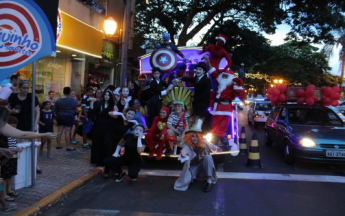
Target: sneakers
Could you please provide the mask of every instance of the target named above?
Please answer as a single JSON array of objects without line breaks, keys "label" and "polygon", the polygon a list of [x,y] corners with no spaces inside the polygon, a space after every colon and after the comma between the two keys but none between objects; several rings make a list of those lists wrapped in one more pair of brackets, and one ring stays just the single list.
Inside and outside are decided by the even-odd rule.
[{"label": "sneakers", "polygon": [[117,183],[122,181],[126,175],[126,173],[124,172],[119,175],[118,176],[115,181],[116,183],[117,181]]},{"label": "sneakers", "polygon": [[16,210],[18,208],[17,204],[13,203],[8,203],[8,206],[7,207],[3,207],[2,209],[4,212],[8,212],[14,210]]},{"label": "sneakers", "polygon": [[87,143],[83,143],[82,146],[82,148],[89,149],[91,148],[91,145]]},{"label": "sneakers", "polygon": [[155,159],[157,160],[161,160],[162,158],[162,153],[157,153],[157,155]]},{"label": "sneakers", "polygon": [[133,182],[137,180],[137,178],[131,178],[130,180]]},{"label": "sneakers", "polygon": [[212,183],[209,183],[207,182],[204,188],[203,192],[207,193],[208,192],[212,191]]},{"label": "sneakers", "polygon": [[71,143],[72,145],[76,145],[78,142],[79,141],[75,139],[71,139]]}]

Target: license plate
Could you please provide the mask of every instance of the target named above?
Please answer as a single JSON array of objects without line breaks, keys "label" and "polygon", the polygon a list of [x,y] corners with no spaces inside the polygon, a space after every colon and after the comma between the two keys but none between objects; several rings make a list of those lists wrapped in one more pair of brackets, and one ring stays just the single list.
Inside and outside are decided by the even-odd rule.
[{"label": "license plate", "polygon": [[326,157],[332,157],[345,158],[345,151],[336,151],[326,150]]}]

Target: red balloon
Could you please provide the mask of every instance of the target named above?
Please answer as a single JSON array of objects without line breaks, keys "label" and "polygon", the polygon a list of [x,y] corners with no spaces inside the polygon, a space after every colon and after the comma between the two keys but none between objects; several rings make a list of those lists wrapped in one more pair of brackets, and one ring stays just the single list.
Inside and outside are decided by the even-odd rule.
[{"label": "red balloon", "polygon": [[286,84],[281,84],[277,86],[277,87],[281,94],[285,94],[287,88]]},{"label": "red balloon", "polygon": [[339,86],[333,86],[332,89],[332,91],[337,93],[341,91],[339,90],[341,90]]},{"label": "red balloon", "polygon": [[303,97],[298,97],[297,100],[297,104],[301,105],[305,102],[305,98]]},{"label": "red balloon", "polygon": [[268,93],[266,97],[269,99],[271,99],[272,95],[273,94]]},{"label": "red balloon", "polygon": [[272,95],[277,96],[279,96],[280,92],[277,88],[274,88],[272,94]]},{"label": "red balloon", "polygon": [[331,100],[330,97],[325,96],[324,95],[322,99],[324,104],[326,105],[330,105],[331,104]]},{"label": "red balloon", "polygon": [[331,92],[332,92],[332,88],[327,86],[323,88],[322,94],[325,96],[330,96]]},{"label": "red balloon", "polygon": [[313,98],[311,97],[307,97],[305,100],[306,104],[310,106],[314,104],[315,102]]},{"label": "red balloon", "polygon": [[308,97],[313,97],[314,94],[314,90],[310,88],[305,91],[305,96]]},{"label": "red balloon", "polygon": [[339,100],[340,98],[340,93],[338,93],[332,92],[332,95],[329,97],[333,100]]},{"label": "red balloon", "polygon": [[273,92],[273,87],[270,87],[268,90],[268,94],[272,94]]},{"label": "red balloon", "polygon": [[311,84],[310,83],[307,87],[307,90],[310,89],[314,91],[315,89],[315,85]]},{"label": "red balloon", "polygon": [[331,103],[331,105],[335,107],[339,105],[339,104],[338,100],[333,100]]},{"label": "red balloon", "polygon": [[274,96],[270,99],[272,104],[276,104],[278,101],[278,97],[276,96]]},{"label": "red balloon", "polygon": [[318,101],[319,99],[320,98],[316,95],[313,95],[313,97],[314,101]]},{"label": "red balloon", "polygon": [[304,97],[305,93],[305,90],[301,88],[299,88],[298,90],[297,88],[296,95],[299,97]]},{"label": "red balloon", "polygon": [[284,94],[280,94],[279,99],[280,102],[285,102],[287,99],[286,95]]}]

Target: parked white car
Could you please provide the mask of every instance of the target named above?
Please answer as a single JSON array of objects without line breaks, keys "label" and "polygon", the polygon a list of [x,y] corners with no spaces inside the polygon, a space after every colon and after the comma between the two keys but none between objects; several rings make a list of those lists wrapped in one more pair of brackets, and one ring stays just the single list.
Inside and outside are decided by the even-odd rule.
[{"label": "parked white car", "polygon": [[345,101],[341,102],[340,102],[338,106],[336,107],[344,116],[345,114]]}]

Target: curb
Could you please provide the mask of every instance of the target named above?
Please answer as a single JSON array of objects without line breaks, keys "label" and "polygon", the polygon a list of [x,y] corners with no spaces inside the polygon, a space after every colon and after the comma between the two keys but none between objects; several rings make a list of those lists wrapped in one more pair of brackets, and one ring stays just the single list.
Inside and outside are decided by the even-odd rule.
[{"label": "curb", "polygon": [[81,186],[96,176],[99,172],[99,168],[94,168],[93,170],[89,171],[89,173],[81,177],[62,187],[56,191],[29,206],[18,212],[13,215],[14,216],[23,216],[34,215],[38,215],[38,212],[45,208],[46,207],[53,204],[59,200],[62,197],[66,195],[71,193],[76,188]]}]

